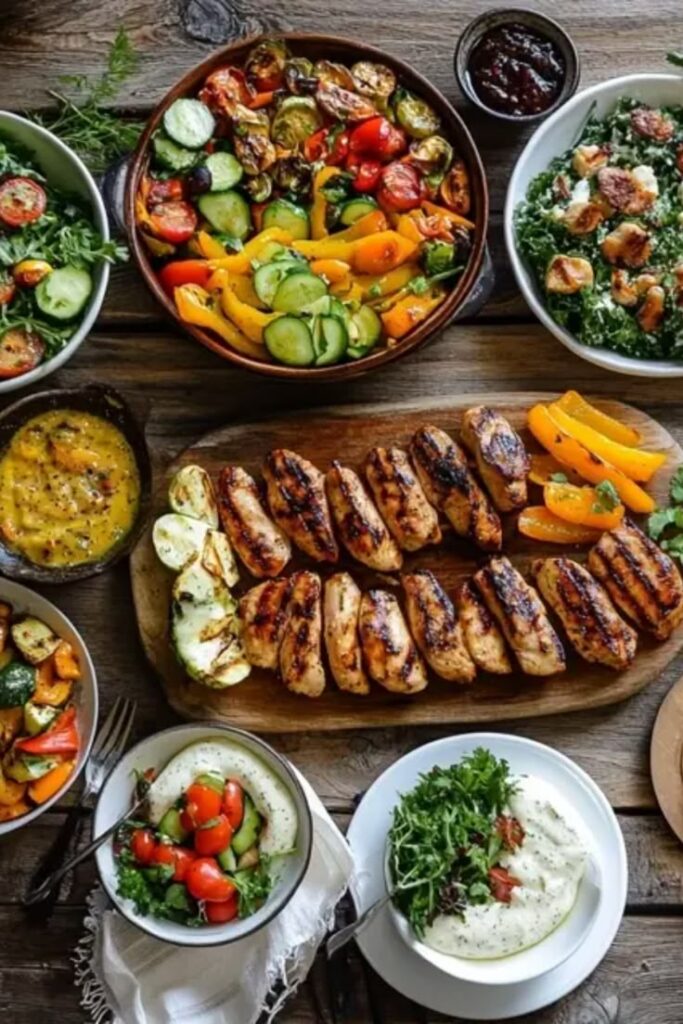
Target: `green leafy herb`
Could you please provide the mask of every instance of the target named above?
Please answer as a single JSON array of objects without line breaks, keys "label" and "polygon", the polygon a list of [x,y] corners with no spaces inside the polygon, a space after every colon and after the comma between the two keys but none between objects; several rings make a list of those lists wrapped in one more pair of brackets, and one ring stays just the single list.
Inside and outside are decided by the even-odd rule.
[{"label": "green leafy herb", "polygon": [[369,287],[368,292],[368,297],[373,299],[378,298],[382,296],[382,289],[379,283],[377,282]]},{"label": "green leafy herb", "polygon": [[137,56],[123,27],[121,26],[109,50],[106,71],[95,81],[82,75],[61,77],[60,81],[63,85],[72,87],[77,94],[72,98],[52,89],[49,94],[57,101],[57,108],[44,114],[32,114],[32,119],[56,134],[80,156],[94,173],[101,173],[116,159],[134,149],[144,126],[144,121],[124,117],[102,108],[102,104],[115,98],[123,85],[136,70]]},{"label": "green leafy herb", "polygon": [[393,823],[389,834],[391,875],[397,904],[419,937],[438,912],[462,914],[468,904],[486,903],[492,898],[488,878],[489,869],[496,864],[501,850],[501,840],[495,828],[495,820],[502,813],[514,791],[507,762],[495,758],[487,749],[479,748],[449,768],[436,767],[422,776],[414,789],[403,796],[394,811]]},{"label": "green leafy herb", "polygon": [[667,54],[667,61],[673,65],[679,66],[683,67],[683,52],[679,51],[672,51]]},{"label": "green leafy herb", "polygon": [[597,500],[592,507],[593,512],[598,513],[614,511],[621,503],[621,499],[613,483],[609,480],[605,480],[596,485],[595,489]]},{"label": "green leafy herb", "polygon": [[674,474],[670,483],[670,499],[671,503],[668,507],[656,509],[648,518],[647,531],[651,539],[659,543],[662,549],[667,552],[673,557],[683,559],[683,467],[679,467]]},{"label": "green leafy herb", "polygon": [[424,243],[422,262],[425,270],[428,276],[440,275],[445,272],[449,272],[453,270],[455,261],[455,249],[454,244],[442,241],[435,240]]},{"label": "green leafy herb", "polygon": [[422,295],[429,291],[430,285],[428,278],[422,275],[420,275],[413,278],[408,284],[407,289],[410,293],[417,295]]},{"label": "green leafy herb", "polygon": [[558,484],[568,483],[568,477],[563,472],[557,472],[550,475],[550,481],[554,483],[560,483]]},{"label": "green leafy herb", "polygon": [[273,888],[273,879],[270,869],[269,859],[262,854],[259,863],[253,868],[238,871],[231,877],[239,892],[239,908],[238,912],[240,917],[247,917],[254,913],[265,901]]},{"label": "green leafy herb", "polygon": [[683,504],[683,466],[679,466],[675,472],[671,480],[670,487],[670,499],[675,504]]}]

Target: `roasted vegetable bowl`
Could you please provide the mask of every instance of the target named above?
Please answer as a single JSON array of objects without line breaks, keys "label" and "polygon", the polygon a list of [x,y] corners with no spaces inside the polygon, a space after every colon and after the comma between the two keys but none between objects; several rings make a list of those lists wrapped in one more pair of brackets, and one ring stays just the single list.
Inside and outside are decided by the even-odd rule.
[{"label": "roasted vegetable bowl", "polygon": [[394,359],[428,339],[456,313],[477,278],[483,254],[487,213],[486,183],[476,150],[461,120],[439,93],[406,65],[373,48],[326,36],[288,36],[245,42],[218,53],[179,83],[153,115],[135,156],[128,183],[126,213],[134,251],[151,289],[188,332],[228,360],[273,376],[324,379],[352,376]]}]

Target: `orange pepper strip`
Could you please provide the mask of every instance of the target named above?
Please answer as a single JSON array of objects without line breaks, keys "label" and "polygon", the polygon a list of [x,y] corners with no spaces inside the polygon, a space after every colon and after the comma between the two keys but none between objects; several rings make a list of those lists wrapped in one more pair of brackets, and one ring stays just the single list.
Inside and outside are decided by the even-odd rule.
[{"label": "orange pepper strip", "polygon": [[335,259],[319,259],[311,262],[310,267],[311,272],[318,276],[323,276],[332,284],[337,284],[348,283],[349,288],[351,283],[350,276],[350,265],[344,261]]},{"label": "orange pepper strip", "polygon": [[533,407],[528,414],[528,425],[536,440],[561,463],[573,469],[589,482],[595,484],[608,480],[613,483],[622,501],[634,512],[648,514],[654,510],[655,503],[651,496],[619,470],[585,448],[575,439],[558,427],[546,406],[540,404]]},{"label": "orange pepper strip", "polygon": [[556,474],[562,474],[567,477],[567,482],[578,484],[581,479],[578,475],[567,467],[560,464],[553,456],[545,452],[543,453],[532,453],[530,459],[530,467],[528,478],[531,482],[542,486],[551,481],[551,477]]},{"label": "orange pepper strip", "polygon": [[316,172],[313,182],[313,200],[310,213],[311,235],[313,240],[321,239],[328,235],[326,223],[327,201],[321,190],[330,179],[342,173],[340,168],[333,166],[325,166]]},{"label": "orange pepper strip", "polygon": [[606,414],[592,405],[576,391],[570,390],[561,396],[556,403],[564,412],[614,441],[626,446],[635,447],[641,443],[641,436],[637,430]]},{"label": "orange pepper strip", "polygon": [[666,460],[666,454],[658,452],[649,452],[625,446],[606,437],[591,427],[577,420],[562,410],[557,403],[552,403],[548,408],[552,420],[566,433],[580,443],[592,453],[607,461],[632,479],[641,482],[647,482]]},{"label": "orange pepper strip", "polygon": [[31,808],[29,804],[24,800],[22,799],[10,805],[0,805],[0,822],[8,821],[21,816],[29,812]]},{"label": "orange pepper strip", "polygon": [[568,483],[551,483],[544,486],[544,501],[547,508],[556,516],[570,523],[601,530],[609,530],[617,527],[622,521],[624,514],[624,506],[620,504],[611,510],[601,510],[599,495],[593,487],[577,487]]},{"label": "orange pepper strip", "polygon": [[567,522],[557,517],[544,506],[529,506],[522,511],[518,518],[518,530],[525,536],[538,541],[565,545],[570,544],[591,544],[597,541],[601,535],[600,531]]},{"label": "orange pepper strip", "polygon": [[248,102],[248,107],[253,110],[261,109],[263,107],[267,106],[272,102],[275,95],[275,91],[269,91],[258,93]]},{"label": "orange pepper strip", "polygon": [[32,699],[34,703],[56,707],[63,705],[70,697],[73,685],[72,681],[67,679],[59,680],[55,679],[54,670],[54,659],[50,658],[40,664],[36,673],[36,687]]},{"label": "orange pepper strip", "polygon": [[72,646],[68,641],[61,640],[53,655],[54,667],[58,678],[62,680],[76,680],[80,679],[81,675],[79,664]]},{"label": "orange pepper strip", "polygon": [[421,207],[430,215],[440,216],[447,219],[451,223],[457,226],[465,227],[469,230],[474,230],[476,226],[475,223],[447,208],[436,204],[428,200],[423,200]]},{"label": "orange pepper strip", "polygon": [[381,319],[386,333],[388,337],[399,339],[406,335],[417,324],[424,320],[442,301],[444,297],[443,293],[433,297],[428,295],[421,296],[409,295],[398,301],[387,311],[381,314]]},{"label": "orange pepper strip", "polygon": [[44,803],[60,790],[71,774],[74,767],[74,761],[64,761],[57,765],[50,771],[29,785],[28,794],[33,801],[38,804]]},{"label": "orange pepper strip", "polygon": [[384,297],[405,288],[410,281],[422,272],[417,263],[406,263],[385,274],[379,275],[356,275],[356,281],[361,288],[365,299],[370,298],[372,289],[379,293],[378,297]]},{"label": "orange pepper strip", "polygon": [[417,249],[417,245],[395,231],[384,231],[357,240],[355,244],[352,258],[354,270],[363,274],[384,274],[404,263],[415,256]]}]

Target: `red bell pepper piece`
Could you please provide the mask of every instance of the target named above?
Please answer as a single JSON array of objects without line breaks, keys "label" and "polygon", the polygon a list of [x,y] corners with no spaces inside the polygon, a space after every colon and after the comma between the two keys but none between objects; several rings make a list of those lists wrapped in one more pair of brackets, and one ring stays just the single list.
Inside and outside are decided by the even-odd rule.
[{"label": "red bell pepper piece", "polygon": [[199,285],[205,288],[211,275],[211,271],[206,260],[196,259],[187,259],[168,263],[158,271],[159,282],[166,293],[173,298],[175,288],[190,283]]},{"label": "red bell pepper piece", "polygon": [[45,732],[36,736],[19,740],[15,745],[16,749],[26,753],[38,755],[77,753],[79,746],[79,737],[75,719],[76,715],[75,707],[71,706],[59,715],[52,726]]}]

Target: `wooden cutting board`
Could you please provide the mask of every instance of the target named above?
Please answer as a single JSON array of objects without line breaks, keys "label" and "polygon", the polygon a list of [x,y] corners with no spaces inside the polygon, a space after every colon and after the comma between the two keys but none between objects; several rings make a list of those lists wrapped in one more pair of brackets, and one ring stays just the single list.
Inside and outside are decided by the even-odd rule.
[{"label": "wooden cutting board", "polygon": [[[330,677],[323,696],[315,701],[289,693],[274,674],[257,668],[244,683],[218,692],[191,681],[177,662],[169,640],[169,607],[173,575],[158,562],[151,542],[151,523],[131,557],[132,586],[138,623],[145,652],[161,678],[169,702],[178,713],[189,719],[211,719],[262,732],[289,732],[415,724],[468,723],[537,716],[609,704],[626,699],[656,678],[683,646],[683,627],[662,645],[640,635],[637,658],[627,671],[619,673],[584,663],[568,649],[568,668],[564,674],[543,681],[516,673],[506,677],[479,675],[474,685],[464,687],[432,677],[426,690],[411,697],[392,695],[373,685],[371,696],[357,697],[340,692]],[[325,471],[333,457],[357,468],[372,445],[407,444],[413,432],[423,423],[432,423],[457,436],[462,411],[481,402],[497,408],[519,429],[532,451],[538,449],[525,427],[527,409],[536,402],[553,400],[554,395],[535,393],[486,394],[455,397],[448,403],[430,399],[411,404],[329,408],[228,426],[206,435],[180,455],[156,483],[153,506],[155,517],[167,510],[167,483],[180,466],[198,462],[215,478],[224,464],[239,463],[257,478],[265,452],[274,447],[291,447]],[[446,531],[441,545],[405,557],[405,569],[431,568],[451,595],[483,557],[471,544]],[[667,452],[668,461],[649,486],[658,503],[666,503],[670,477],[683,459],[683,451],[662,426],[636,408],[616,402],[598,402],[604,410],[639,429],[645,447]],[[504,524],[504,551],[521,571],[526,573],[534,556],[567,553],[583,561],[586,549],[571,550],[527,540],[517,533],[514,515],[507,515]],[[381,585],[401,589],[397,577],[383,577],[359,566],[344,554],[337,568],[348,568],[362,588]],[[308,564],[303,556],[294,556],[286,573]],[[255,584],[243,569],[238,593]],[[541,503],[541,488],[531,488],[531,503]],[[322,576],[335,570],[322,567]]]}]

